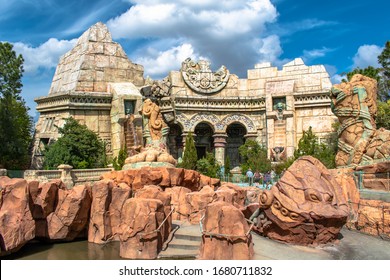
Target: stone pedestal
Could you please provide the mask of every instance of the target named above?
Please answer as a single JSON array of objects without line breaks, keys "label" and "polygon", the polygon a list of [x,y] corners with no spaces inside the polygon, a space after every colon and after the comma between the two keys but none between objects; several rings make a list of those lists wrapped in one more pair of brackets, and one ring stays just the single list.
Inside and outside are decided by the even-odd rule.
[{"label": "stone pedestal", "polygon": [[68,189],[74,188],[73,187],[74,185],[72,176],[71,175],[71,171],[73,168],[72,166],[64,164],[62,164],[57,167],[61,172],[61,180]]}]

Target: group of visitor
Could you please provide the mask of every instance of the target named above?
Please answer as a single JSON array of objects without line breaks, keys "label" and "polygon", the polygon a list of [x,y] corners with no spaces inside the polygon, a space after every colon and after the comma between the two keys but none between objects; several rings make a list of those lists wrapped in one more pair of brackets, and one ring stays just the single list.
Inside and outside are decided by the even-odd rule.
[{"label": "group of visitor", "polygon": [[269,171],[263,174],[257,170],[253,173],[253,171],[249,168],[246,174],[246,175],[248,179],[249,186],[254,186],[259,187],[261,186],[263,188],[270,189],[272,185],[276,178],[276,174],[274,170]]}]

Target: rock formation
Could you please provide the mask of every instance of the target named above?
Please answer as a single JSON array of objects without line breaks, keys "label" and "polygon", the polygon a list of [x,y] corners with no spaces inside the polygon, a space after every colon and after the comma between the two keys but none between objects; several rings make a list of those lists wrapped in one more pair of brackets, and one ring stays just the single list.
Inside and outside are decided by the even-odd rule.
[{"label": "rock formation", "polygon": [[202,222],[203,226],[202,231],[202,240],[199,258],[201,259],[214,260],[248,260],[252,258],[254,254],[252,239],[249,232],[250,228],[242,212],[230,203],[218,201],[208,205],[205,211],[205,215]]},{"label": "rock formation", "polygon": [[173,188],[169,188],[165,189],[165,192],[171,196],[171,205],[174,209],[174,211],[172,215],[172,219],[175,220],[188,220],[191,212],[191,205],[187,202],[186,197],[187,194],[191,192],[191,190],[187,188],[183,187],[171,187]]},{"label": "rock formation", "polygon": [[332,109],[334,113],[338,118],[341,125],[338,132],[339,136],[338,143],[338,152],[336,156],[336,166],[354,166],[373,162],[390,158],[390,131],[376,128],[375,120],[377,111],[376,101],[377,97],[377,82],[373,79],[356,73],[349,82],[333,86],[330,92]]},{"label": "rock formation", "polygon": [[198,192],[193,192],[186,194],[186,199],[188,203],[190,206],[190,210],[189,219],[190,223],[195,224],[199,223],[200,220],[204,214],[206,210],[207,205],[217,200],[217,196],[213,189],[209,186],[205,186]]},{"label": "rock formation", "polygon": [[35,237],[35,223],[32,216],[29,205],[29,201],[28,184],[26,180],[20,179],[12,179],[4,176],[0,178],[0,247],[1,245],[0,256],[12,253],[16,251],[29,241]]},{"label": "rock formation", "polygon": [[165,217],[163,204],[160,200],[154,199],[132,198],[126,201],[123,207],[121,217],[120,253],[121,258],[136,259],[155,259],[162,248],[162,233],[158,229]]},{"label": "rock formation", "polygon": [[295,161],[293,165],[288,169],[280,180],[269,190],[262,191],[259,201],[260,207],[257,218],[254,219],[257,225],[259,233],[272,239],[300,245],[315,245],[328,243],[336,239],[343,225],[346,223],[349,212],[348,206],[341,189],[339,185],[323,164],[313,157],[308,156],[304,156]]}]

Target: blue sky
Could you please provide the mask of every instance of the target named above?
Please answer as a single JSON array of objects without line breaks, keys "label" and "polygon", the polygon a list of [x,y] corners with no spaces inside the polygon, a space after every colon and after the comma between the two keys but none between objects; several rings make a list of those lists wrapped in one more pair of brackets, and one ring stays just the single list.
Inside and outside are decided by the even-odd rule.
[{"label": "blue sky", "polygon": [[167,75],[170,70],[178,70],[182,61],[187,57],[209,59],[213,69],[218,69],[222,64],[241,78],[246,78],[246,70],[252,68],[256,63],[268,61],[279,67],[297,57],[301,57],[307,65],[324,64],[335,83],[339,81],[342,73],[357,67],[378,66],[377,57],[387,40],[390,40],[389,2],[385,0],[364,1],[360,0],[351,1],[275,0],[175,0],[52,0],[0,0],[0,41],[13,42],[15,50],[23,55],[25,59],[22,95],[31,109],[31,116],[36,115],[34,98],[47,95],[59,57],[74,46],[77,38],[92,25],[99,21],[107,24],[115,41],[121,43],[129,58],[134,62],[144,65],[146,75],[158,80]]}]

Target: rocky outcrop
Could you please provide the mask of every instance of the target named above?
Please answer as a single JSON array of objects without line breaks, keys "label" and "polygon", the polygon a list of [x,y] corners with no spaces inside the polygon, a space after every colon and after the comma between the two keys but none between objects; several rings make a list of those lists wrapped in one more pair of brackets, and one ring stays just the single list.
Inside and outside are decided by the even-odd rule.
[{"label": "rocky outcrop", "polygon": [[169,188],[165,189],[165,192],[171,196],[171,206],[174,207],[174,211],[172,215],[172,219],[175,220],[188,220],[191,212],[191,205],[187,202],[186,198],[186,194],[190,193],[191,191],[190,189],[182,187],[171,187],[173,188]]},{"label": "rocky outcrop", "polygon": [[162,235],[158,228],[165,218],[163,202],[157,199],[129,198],[125,203],[122,210],[121,221],[120,250],[120,255],[122,258],[135,259],[155,259],[162,248]]},{"label": "rocky outcrop", "polygon": [[269,238],[290,243],[304,245],[315,245],[328,243],[336,239],[343,225],[346,223],[349,212],[348,206],[342,189],[337,182],[323,164],[313,157],[307,156],[298,159],[294,163],[284,174],[282,178],[269,190],[262,191],[259,201],[260,207],[256,220],[258,231]]},{"label": "rocky outcrop", "polygon": [[70,190],[58,189],[58,202],[55,211],[47,216],[47,227],[48,229],[46,238],[52,241],[58,240],[65,241],[73,240],[78,237],[86,235],[86,229],[88,224],[91,205],[91,201],[90,188],[84,185],[77,185]]},{"label": "rocky outcrop", "polygon": [[213,189],[209,186],[205,186],[198,192],[193,192],[186,194],[186,200],[190,206],[190,210],[189,219],[190,223],[194,224],[199,223],[200,219],[204,215],[207,205],[217,200],[217,196]]},{"label": "rocky outcrop", "polygon": [[379,236],[386,239],[390,239],[390,203],[377,200],[364,200],[362,199],[359,204],[358,212],[357,216],[358,216],[356,223],[352,227],[352,228],[364,233],[376,236]]},{"label": "rocky outcrop", "polygon": [[161,201],[163,205],[165,217],[167,217],[166,221],[163,226],[162,224],[161,230],[162,236],[162,242],[164,242],[168,237],[172,229],[171,203],[171,196],[167,193],[163,192],[163,191],[160,187],[151,185],[152,186],[146,186],[142,189],[137,192],[135,196],[135,198],[153,199],[157,199]]},{"label": "rocky outcrop", "polygon": [[356,176],[361,176],[362,183],[362,187],[366,189],[384,191],[390,191],[390,161],[386,161],[384,162],[380,162],[373,164],[360,166],[356,167],[356,174],[362,174]]},{"label": "rocky outcrop", "polygon": [[102,175],[101,179],[112,179],[116,184],[121,183],[125,183],[131,187],[134,192],[142,188],[147,185],[155,185],[159,186],[164,190],[167,188],[179,186],[187,188],[193,191],[199,191],[207,181],[214,188],[220,185],[220,180],[212,178],[202,175],[196,171],[179,168],[161,167],[152,167],[146,166],[139,169],[133,169],[109,172]]},{"label": "rocky outcrop", "polygon": [[1,248],[0,255],[5,255],[16,251],[29,241],[35,237],[35,225],[29,205],[29,199],[28,184],[26,180],[20,179],[12,179],[4,176],[0,178],[0,244]]},{"label": "rocky outcrop", "polygon": [[248,260],[252,258],[254,254],[252,239],[249,230],[250,228],[241,211],[228,202],[218,201],[208,205],[205,212],[202,231],[202,240],[199,258],[201,259],[214,260]]},{"label": "rocky outcrop", "polygon": [[120,183],[117,185],[111,180],[102,180],[95,183],[92,187],[92,200],[88,231],[88,241],[99,244],[105,243],[109,241],[119,241],[120,227],[120,216],[124,202],[131,196],[131,189],[126,183]]}]

